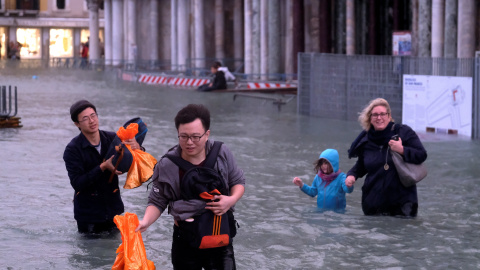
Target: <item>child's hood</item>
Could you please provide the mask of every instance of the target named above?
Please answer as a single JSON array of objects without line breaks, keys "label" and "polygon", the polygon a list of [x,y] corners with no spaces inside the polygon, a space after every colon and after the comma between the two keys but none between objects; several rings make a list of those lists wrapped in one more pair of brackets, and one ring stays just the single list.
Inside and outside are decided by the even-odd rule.
[{"label": "child's hood", "polygon": [[336,172],[339,170],[339,155],[337,150],[333,149],[327,149],[323,151],[319,157],[320,158],[324,158],[328,160],[332,166],[333,167],[333,171]]}]

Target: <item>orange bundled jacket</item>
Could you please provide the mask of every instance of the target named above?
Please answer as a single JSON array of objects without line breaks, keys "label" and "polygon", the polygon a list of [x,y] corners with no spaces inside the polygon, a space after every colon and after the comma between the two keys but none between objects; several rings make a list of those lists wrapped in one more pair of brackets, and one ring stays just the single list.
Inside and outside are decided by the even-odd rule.
[{"label": "orange bundled jacket", "polygon": [[154,270],[156,269],[153,262],[147,259],[144,244],[142,238],[141,233],[135,231],[139,224],[138,218],[135,214],[126,212],[124,216],[118,215],[114,217],[114,221],[121,233],[122,237],[122,242],[116,252],[117,254],[112,270],[123,270],[127,269],[144,270]]},{"label": "orange bundled jacket", "polygon": [[[128,172],[126,181],[124,187],[126,189],[130,189],[138,187],[148,180],[153,174],[153,170],[155,165],[157,161],[152,155],[139,149],[132,150],[129,145],[125,145],[129,150],[133,157],[133,161]],[[126,127],[128,128],[120,127],[117,132],[117,136],[123,141],[134,138],[138,131],[138,123],[131,123]]]}]

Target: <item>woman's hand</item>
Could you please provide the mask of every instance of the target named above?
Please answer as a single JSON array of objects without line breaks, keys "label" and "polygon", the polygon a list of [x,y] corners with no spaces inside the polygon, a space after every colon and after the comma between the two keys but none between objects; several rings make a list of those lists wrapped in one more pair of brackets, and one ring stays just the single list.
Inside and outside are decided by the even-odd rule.
[{"label": "woman's hand", "polygon": [[346,177],[345,183],[348,188],[352,187],[354,185],[355,181],[355,177],[352,175],[350,175]]},{"label": "woman's hand", "polygon": [[293,182],[294,184],[301,188],[303,185],[303,181],[298,177],[294,177]]},{"label": "woman's hand", "polygon": [[389,145],[392,151],[394,151],[402,155],[404,154],[404,149],[401,138],[399,137],[398,136],[398,140],[391,140],[389,141]]}]

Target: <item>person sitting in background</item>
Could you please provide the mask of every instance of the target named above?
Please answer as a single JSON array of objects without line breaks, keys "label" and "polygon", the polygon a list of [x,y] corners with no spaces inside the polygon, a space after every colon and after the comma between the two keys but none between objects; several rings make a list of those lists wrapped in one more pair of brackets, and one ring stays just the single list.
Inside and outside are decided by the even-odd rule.
[{"label": "person sitting in background", "polygon": [[228,67],[224,66],[222,66],[220,62],[216,62],[217,66],[218,64],[219,66],[218,70],[223,72],[225,76],[227,82],[228,81],[236,82],[236,77],[229,71]]},{"label": "person sitting in background", "polygon": [[211,73],[213,74],[213,78],[210,83],[205,84],[200,86],[197,90],[207,92],[205,91],[209,91],[221,89],[226,89],[227,87],[224,71],[219,71],[220,66],[221,66],[219,62],[215,62],[211,67]]}]

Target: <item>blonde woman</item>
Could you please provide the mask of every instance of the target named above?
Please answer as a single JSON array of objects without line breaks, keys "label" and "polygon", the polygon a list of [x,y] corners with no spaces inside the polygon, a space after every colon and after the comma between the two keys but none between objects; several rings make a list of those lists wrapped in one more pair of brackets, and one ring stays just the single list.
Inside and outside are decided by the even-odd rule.
[{"label": "blonde woman", "polygon": [[394,123],[389,104],[385,99],[378,98],[371,101],[360,114],[359,121],[363,130],[352,144],[349,150],[349,158],[358,157],[354,166],[348,171],[345,183],[349,187],[353,186],[356,180],[366,175],[365,181],[362,190],[362,209],[365,215],[383,215],[416,217],[418,208],[417,190],[415,185],[407,188],[402,185],[400,181],[389,151],[394,151],[400,153],[406,162],[417,164],[424,162],[427,157],[427,153],[415,132],[408,126]]}]

